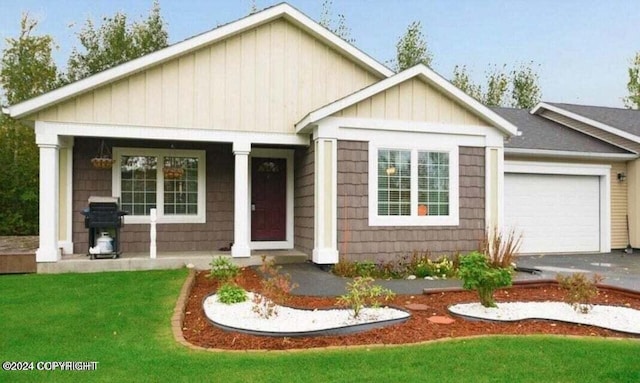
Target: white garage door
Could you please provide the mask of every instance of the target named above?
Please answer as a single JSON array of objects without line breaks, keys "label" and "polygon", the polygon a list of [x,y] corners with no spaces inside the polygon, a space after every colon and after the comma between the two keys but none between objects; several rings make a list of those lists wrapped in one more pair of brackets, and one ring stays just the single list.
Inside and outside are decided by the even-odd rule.
[{"label": "white garage door", "polygon": [[505,223],[508,228],[515,228],[523,234],[523,240],[520,253],[570,252],[594,252],[600,250],[600,195],[599,176],[584,176],[506,173],[505,178]]}]

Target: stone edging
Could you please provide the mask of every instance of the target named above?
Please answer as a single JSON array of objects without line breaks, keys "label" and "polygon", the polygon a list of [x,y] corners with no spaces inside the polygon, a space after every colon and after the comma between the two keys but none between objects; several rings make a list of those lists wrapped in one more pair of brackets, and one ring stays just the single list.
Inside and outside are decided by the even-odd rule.
[{"label": "stone edging", "polygon": [[[420,342],[403,344],[371,344],[344,346],[334,346],[311,348],[276,350],[233,350],[214,348],[207,348],[195,345],[187,341],[184,337],[182,328],[185,315],[186,304],[192,288],[194,284],[197,271],[191,268],[179,294],[171,321],[171,327],[174,338],[178,343],[192,350],[211,352],[240,353],[291,353],[364,349],[398,347],[417,346],[448,341],[469,340],[500,336],[495,334],[481,335],[477,335],[464,337],[442,338]],[[618,291],[623,293],[627,292],[636,298],[640,293],[630,290],[607,285],[598,285],[598,287]],[[526,283],[517,283],[521,287],[529,287],[540,283],[557,282],[554,280],[551,279],[547,280],[529,281],[525,281]],[[574,339],[594,339],[593,337],[587,336],[565,335],[543,335],[561,338]],[[462,288],[444,288],[431,290],[427,293],[454,291],[462,291]],[[640,338],[635,339],[633,338],[611,337],[605,339],[618,340],[635,340],[640,342]],[[542,336],[538,334],[532,334],[528,335],[501,335],[503,337]]]}]

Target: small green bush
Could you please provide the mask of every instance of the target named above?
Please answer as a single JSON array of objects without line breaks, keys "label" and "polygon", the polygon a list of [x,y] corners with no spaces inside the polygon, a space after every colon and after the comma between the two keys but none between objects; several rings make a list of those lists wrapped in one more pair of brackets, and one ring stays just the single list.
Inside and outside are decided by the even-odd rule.
[{"label": "small green bush", "polygon": [[211,263],[211,271],[209,277],[217,280],[223,283],[227,283],[231,281],[235,278],[240,274],[240,268],[231,262],[227,257],[220,256],[218,257],[214,257]]},{"label": "small green bush", "polygon": [[355,265],[356,270],[356,274],[361,277],[375,277],[377,273],[377,268],[375,263],[371,261],[362,261],[360,262],[356,262]]},{"label": "small green bush", "polygon": [[234,284],[230,283],[225,283],[219,288],[217,292],[218,300],[223,303],[226,304],[240,303],[247,300],[247,296],[246,291],[242,288]]},{"label": "small green bush", "polygon": [[497,307],[493,296],[496,288],[510,286],[512,282],[512,269],[492,266],[486,256],[478,252],[472,252],[460,258],[460,267],[458,273],[459,277],[463,280],[463,288],[477,291],[480,299],[480,303],[485,307]]},{"label": "small green bush", "polygon": [[357,276],[357,272],[356,268],[355,263],[344,259],[340,259],[337,263],[333,265],[331,269],[332,273],[339,276],[351,278]]},{"label": "small green bush", "polygon": [[332,272],[337,275],[350,278],[359,277],[371,277],[377,279],[403,279],[410,275],[414,275],[420,278],[431,276],[441,278],[448,278],[455,277],[457,273],[458,264],[456,256],[452,257],[443,256],[435,260],[430,260],[431,254],[427,251],[415,251],[411,254],[385,261],[380,261],[376,263],[371,261],[352,261],[341,259],[332,268]]},{"label": "small green bush", "polygon": [[600,274],[594,274],[592,280],[588,279],[585,274],[579,273],[575,273],[569,276],[564,276],[558,275],[557,280],[561,287],[566,290],[566,294],[565,299],[568,304],[572,306],[574,310],[580,313],[587,314],[593,308],[592,299],[598,295],[598,289],[596,284],[602,282],[603,278]]},{"label": "small green bush", "polygon": [[347,284],[347,294],[338,297],[337,301],[339,305],[350,306],[354,313],[352,317],[357,318],[364,306],[379,307],[382,300],[390,300],[395,294],[390,290],[374,284],[373,285],[374,279],[370,277],[356,277],[352,282]]}]

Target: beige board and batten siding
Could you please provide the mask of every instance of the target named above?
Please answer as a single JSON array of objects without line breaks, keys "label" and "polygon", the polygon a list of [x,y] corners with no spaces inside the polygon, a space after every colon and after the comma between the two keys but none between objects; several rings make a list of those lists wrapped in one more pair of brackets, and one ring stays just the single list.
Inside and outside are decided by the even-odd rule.
[{"label": "beige board and batten siding", "polygon": [[335,117],[382,119],[431,122],[445,124],[476,125],[489,126],[489,125],[455,101],[420,79],[412,78],[401,83],[334,114]]},{"label": "beige board and batten siding", "polygon": [[627,246],[629,239],[627,227],[628,199],[628,184],[627,180],[623,181],[618,181],[617,176],[618,172],[627,174],[627,163],[622,162],[611,163],[611,171],[610,175],[611,185],[611,190],[610,194],[611,202],[611,247],[614,249],[619,249]]},{"label": "beige board and batten siding", "polygon": [[35,119],[43,121],[171,127],[176,128],[201,128],[222,130],[288,133],[295,133],[294,124],[311,111],[363,88],[379,80],[376,76],[294,25],[283,19],[278,19],[213,44],[86,93],[37,113]]},{"label": "beige board and batten siding", "polygon": [[[620,249],[626,247],[628,243],[627,226],[628,192],[628,179],[622,182],[618,181],[617,176],[618,173],[627,173],[627,162],[606,162],[590,161],[571,159],[564,159],[560,162],[569,163],[603,164],[611,166],[610,175],[610,201],[611,223],[611,249]],[[557,162],[557,159],[547,158],[536,159],[525,157],[510,156],[504,159],[508,161],[514,160],[519,161],[530,161]]]},{"label": "beige board and batten siding", "polygon": [[627,177],[625,181],[628,185],[628,205],[630,233],[630,244],[635,248],[640,248],[640,158],[627,163]]}]

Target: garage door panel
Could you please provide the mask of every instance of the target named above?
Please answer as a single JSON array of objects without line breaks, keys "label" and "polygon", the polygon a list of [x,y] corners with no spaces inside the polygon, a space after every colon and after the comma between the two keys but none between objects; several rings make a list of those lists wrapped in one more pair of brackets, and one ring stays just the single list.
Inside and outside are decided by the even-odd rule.
[{"label": "garage door panel", "polygon": [[523,234],[521,253],[570,252],[583,252],[600,251],[600,194],[599,177],[593,176],[552,175],[507,173],[505,177],[505,223],[507,227],[514,228]]}]

